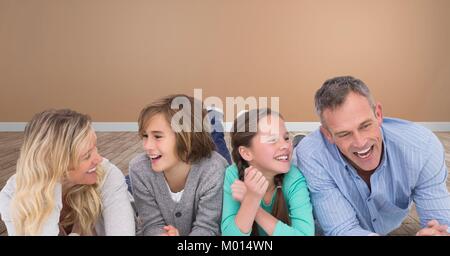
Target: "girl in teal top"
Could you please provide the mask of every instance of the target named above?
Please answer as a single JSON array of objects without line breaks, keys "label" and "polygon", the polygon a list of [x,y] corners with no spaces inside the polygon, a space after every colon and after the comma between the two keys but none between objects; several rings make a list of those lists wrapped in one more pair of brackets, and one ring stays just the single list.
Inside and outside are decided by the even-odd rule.
[{"label": "girl in teal top", "polygon": [[224,181],[223,209],[221,227],[223,235],[243,236],[250,235],[286,235],[290,236],[303,235],[314,235],[314,223],[312,213],[312,207],[304,177],[298,169],[290,164],[292,153],[292,142],[286,129],[284,121],[281,115],[269,109],[255,109],[240,115],[234,122],[231,134],[232,156],[235,163],[227,168]]}]

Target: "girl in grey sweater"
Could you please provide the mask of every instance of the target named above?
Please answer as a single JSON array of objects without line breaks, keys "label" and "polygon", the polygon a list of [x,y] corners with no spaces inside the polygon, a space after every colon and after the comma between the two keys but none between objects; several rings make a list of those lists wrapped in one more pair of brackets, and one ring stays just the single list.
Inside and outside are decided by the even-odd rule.
[{"label": "girl in grey sweater", "polygon": [[[141,112],[139,118],[139,134],[143,141],[144,153],[134,158],[130,163],[129,170],[133,194],[137,210],[142,226],[142,235],[149,235],[183,236],[190,235],[219,235],[223,192],[224,171],[228,162],[219,154],[214,151],[215,146],[209,133],[209,129],[202,124],[207,112],[195,113],[194,109],[202,107],[194,104],[201,104],[193,98],[185,95],[172,95],[159,100],[144,108]],[[175,106],[183,105],[183,109],[172,109],[172,103],[181,103]]]}]

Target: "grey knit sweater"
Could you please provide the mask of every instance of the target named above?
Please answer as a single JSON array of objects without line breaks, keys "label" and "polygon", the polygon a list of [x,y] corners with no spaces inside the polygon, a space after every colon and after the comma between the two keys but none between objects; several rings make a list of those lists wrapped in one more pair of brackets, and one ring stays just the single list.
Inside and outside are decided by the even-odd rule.
[{"label": "grey knit sweater", "polygon": [[188,175],[181,200],[177,203],[172,200],[163,172],[154,172],[151,168],[151,163],[149,157],[144,153],[137,156],[130,163],[129,170],[133,193],[138,214],[142,224],[142,235],[160,235],[163,231],[164,225],[171,225],[177,228],[181,236],[191,235],[198,236],[219,235],[223,194],[223,186],[224,172],[228,162],[217,152],[214,152],[210,158],[205,158],[192,165]]}]

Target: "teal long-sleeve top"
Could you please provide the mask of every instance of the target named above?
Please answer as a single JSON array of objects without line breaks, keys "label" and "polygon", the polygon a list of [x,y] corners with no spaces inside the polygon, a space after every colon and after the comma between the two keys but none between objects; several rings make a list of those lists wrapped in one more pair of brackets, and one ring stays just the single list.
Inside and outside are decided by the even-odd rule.
[{"label": "teal long-sleeve top", "polygon": [[[275,236],[310,236],[314,235],[314,222],[312,212],[312,206],[305,179],[301,172],[296,167],[292,165],[289,171],[285,175],[282,186],[282,191],[286,201],[291,221],[291,227],[279,220],[276,225],[273,234]],[[238,177],[237,165],[233,164],[226,169],[224,184],[224,191],[222,215],[221,229],[224,236],[248,236],[252,232],[246,233],[241,232],[234,221],[240,207],[240,202],[235,200],[232,196],[231,186]],[[261,207],[266,211],[271,213],[274,202],[276,190],[275,191],[271,203],[268,205],[261,199]],[[268,235],[262,228],[258,226],[259,235]]]}]

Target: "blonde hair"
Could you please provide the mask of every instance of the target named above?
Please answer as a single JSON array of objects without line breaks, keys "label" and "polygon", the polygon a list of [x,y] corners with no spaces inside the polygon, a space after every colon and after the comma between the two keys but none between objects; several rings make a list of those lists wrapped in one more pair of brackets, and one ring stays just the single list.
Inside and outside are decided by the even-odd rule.
[{"label": "blonde hair", "polygon": [[[89,135],[93,133],[90,117],[67,109],[60,110],[47,110],[35,115],[25,128],[24,139],[17,164],[16,179],[16,190],[12,202],[12,215],[17,235],[38,235],[55,206],[55,190],[56,184],[61,182],[66,177],[69,170],[77,167],[80,162],[81,149],[88,141]],[[101,213],[101,206],[100,187],[104,177],[104,172],[98,164],[97,171],[98,176],[96,184],[90,185],[75,185],[64,195],[63,200],[69,211],[60,224],[64,227],[77,223],[80,227],[82,235],[91,235],[95,224]]]}]

